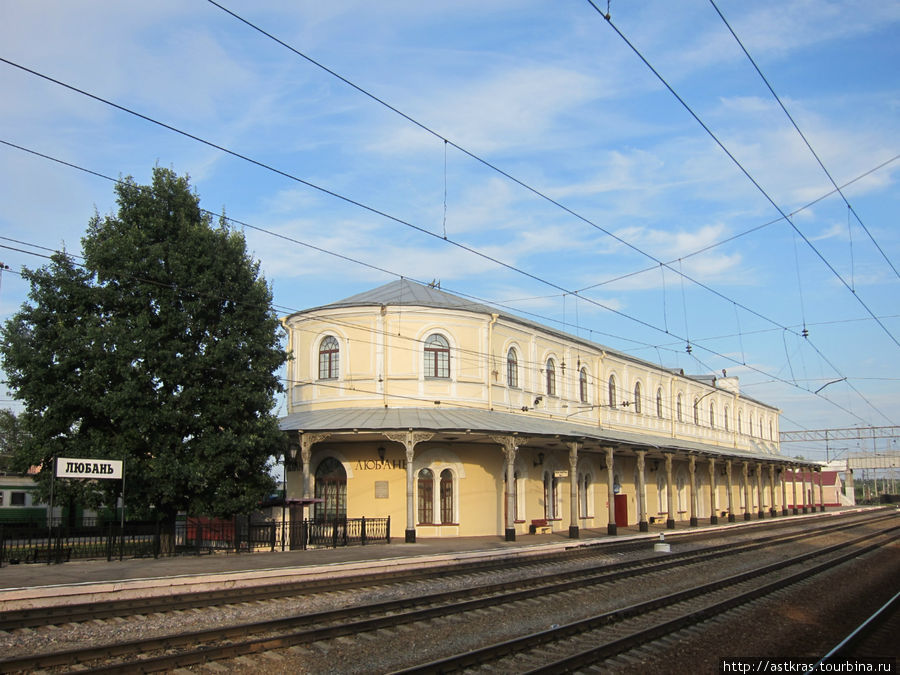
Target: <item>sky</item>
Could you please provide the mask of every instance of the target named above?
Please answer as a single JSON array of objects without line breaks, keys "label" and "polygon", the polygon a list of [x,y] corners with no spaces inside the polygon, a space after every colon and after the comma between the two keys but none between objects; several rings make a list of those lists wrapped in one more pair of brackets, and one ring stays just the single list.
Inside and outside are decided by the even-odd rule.
[{"label": "sky", "polygon": [[[782,431],[900,425],[900,189],[900,3],[881,0],[684,0],[531,2],[275,2],[256,0],[124,2],[118,1],[0,0],[0,263],[0,319],[7,320],[27,298],[27,286],[16,272],[45,264],[50,249],[77,254],[90,217],[115,213],[114,180],[128,176],[147,185],[154,165],[189,175],[204,208],[235,218],[270,285],[279,314],[327,304],[405,276],[455,292],[687,374],[738,375],[743,393],[782,409]],[[783,451],[821,458],[822,447],[789,444]],[[0,388],[0,404],[19,411],[22,405]],[[846,441],[829,454],[858,450],[859,442]]]}]

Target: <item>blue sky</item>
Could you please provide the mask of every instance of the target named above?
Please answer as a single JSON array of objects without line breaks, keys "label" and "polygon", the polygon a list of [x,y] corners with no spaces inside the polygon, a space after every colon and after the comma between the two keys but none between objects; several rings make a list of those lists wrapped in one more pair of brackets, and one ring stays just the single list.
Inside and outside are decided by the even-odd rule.
[{"label": "blue sky", "polygon": [[[442,286],[663,365],[698,374],[726,372],[740,377],[743,392],[782,408],[782,430],[900,424],[900,229],[897,224],[900,166],[900,3],[872,1],[611,1],[611,25],[588,2],[302,3],[230,1],[222,5],[335,73],[329,73],[208,2],[0,1],[0,57],[289,174],[278,174],[0,61],[0,140],[112,177],[130,175],[145,184],[156,163],[190,175],[205,208],[360,262],[351,262],[251,228],[245,234],[283,313],[334,301],[404,276]],[[115,211],[111,182],[0,143],[0,245],[35,252],[62,247],[76,254],[90,216]],[[1,276],[0,315],[5,319],[21,305],[27,290],[15,270],[42,265],[42,257],[0,247],[0,259],[12,269]],[[719,15],[717,5],[844,195],[832,184]],[[712,133],[717,142],[637,55],[641,54]],[[337,74],[416,121],[417,125],[338,78]]]}]

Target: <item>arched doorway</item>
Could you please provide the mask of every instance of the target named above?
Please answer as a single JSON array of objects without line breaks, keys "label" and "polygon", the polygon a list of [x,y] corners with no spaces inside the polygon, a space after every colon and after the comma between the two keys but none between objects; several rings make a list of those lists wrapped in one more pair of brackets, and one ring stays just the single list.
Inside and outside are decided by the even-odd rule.
[{"label": "arched doorway", "polygon": [[346,520],[346,495],[347,475],[342,463],[333,457],[328,457],[320,463],[315,472],[315,497],[323,501],[315,505],[314,520],[321,521]]}]

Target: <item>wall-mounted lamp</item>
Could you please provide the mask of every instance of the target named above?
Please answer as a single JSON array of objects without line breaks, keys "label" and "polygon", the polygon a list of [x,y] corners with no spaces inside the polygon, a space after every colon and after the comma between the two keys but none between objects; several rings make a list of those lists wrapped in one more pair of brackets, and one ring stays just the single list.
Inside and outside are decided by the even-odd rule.
[{"label": "wall-mounted lamp", "polygon": [[539,396],[536,397],[534,401],[534,406],[536,406],[540,404],[542,402],[543,398],[543,397],[539,395]]},{"label": "wall-mounted lamp", "polygon": [[544,459],[544,453],[540,451],[537,455],[537,458],[533,463],[534,466],[539,466],[543,465]]}]

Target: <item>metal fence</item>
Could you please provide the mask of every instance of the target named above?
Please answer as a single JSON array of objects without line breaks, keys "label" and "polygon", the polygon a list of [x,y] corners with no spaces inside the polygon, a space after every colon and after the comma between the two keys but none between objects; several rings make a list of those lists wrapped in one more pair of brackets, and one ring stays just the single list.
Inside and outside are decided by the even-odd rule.
[{"label": "metal fence", "polygon": [[114,559],[215,553],[219,552],[240,553],[390,543],[390,518],[365,518],[322,521],[311,520],[282,522],[255,516],[236,516],[228,519],[197,517],[180,518],[176,521],[174,531],[155,521],[127,521],[124,525],[111,521],[86,521],[76,526],[56,521],[47,526],[37,526],[33,523],[0,523],[0,565],[41,562],[57,563],[75,559]]}]

